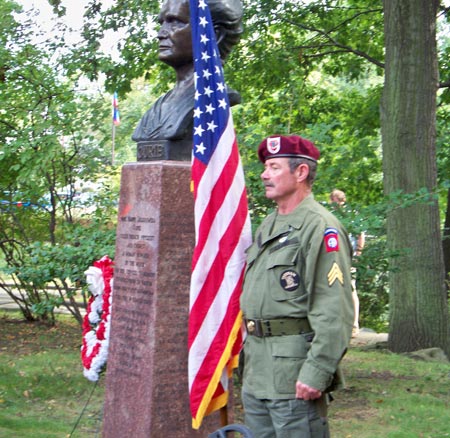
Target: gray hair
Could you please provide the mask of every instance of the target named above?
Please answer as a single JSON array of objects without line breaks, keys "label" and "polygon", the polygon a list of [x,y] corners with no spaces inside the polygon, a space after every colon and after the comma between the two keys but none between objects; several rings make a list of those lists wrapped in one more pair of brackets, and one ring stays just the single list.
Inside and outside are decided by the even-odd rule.
[{"label": "gray hair", "polygon": [[290,157],[288,162],[289,164],[290,172],[292,173],[297,169],[299,165],[304,164],[308,165],[309,171],[309,173],[306,181],[311,188],[315,180],[317,171],[317,162],[315,161],[304,158],[292,157]]}]

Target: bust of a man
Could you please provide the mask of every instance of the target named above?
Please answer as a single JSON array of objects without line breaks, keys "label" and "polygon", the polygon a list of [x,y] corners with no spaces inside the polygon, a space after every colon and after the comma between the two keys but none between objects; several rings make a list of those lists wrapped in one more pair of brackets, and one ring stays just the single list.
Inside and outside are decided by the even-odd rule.
[{"label": "bust of a man", "polygon": [[[176,74],[176,83],[173,89],[159,97],[156,101],[144,115],[133,133],[132,139],[138,143],[138,161],[148,161],[154,159],[172,159],[191,160],[191,155],[193,128],[194,90],[194,69],[189,4],[189,0],[166,0],[161,9],[159,15],[160,29],[158,33],[159,47],[159,59],[172,67]],[[209,0],[208,3],[216,32],[217,41],[222,61],[224,61],[234,45],[238,42],[242,31],[242,5],[240,0]],[[230,105],[239,103],[240,99],[238,93],[229,91]]]}]

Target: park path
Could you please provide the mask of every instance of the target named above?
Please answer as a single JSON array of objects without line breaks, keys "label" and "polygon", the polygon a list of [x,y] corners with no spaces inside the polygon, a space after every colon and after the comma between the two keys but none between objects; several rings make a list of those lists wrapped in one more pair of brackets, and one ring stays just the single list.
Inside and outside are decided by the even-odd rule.
[{"label": "park path", "polygon": [[[2,289],[0,289],[0,309],[9,311],[18,310],[18,306],[17,305],[11,297]],[[70,313],[64,306],[60,306],[60,307],[55,309],[55,313],[66,314],[70,314]],[[85,311],[84,309],[81,309],[81,314],[84,315]]]},{"label": "park path", "polygon": [[14,310],[18,309],[16,304],[6,292],[2,289],[0,289],[0,309],[5,310]]}]

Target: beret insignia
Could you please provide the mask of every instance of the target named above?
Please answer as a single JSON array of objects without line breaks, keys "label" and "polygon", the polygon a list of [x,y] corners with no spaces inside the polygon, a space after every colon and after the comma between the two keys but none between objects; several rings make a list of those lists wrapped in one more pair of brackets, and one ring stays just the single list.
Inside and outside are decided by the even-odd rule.
[{"label": "beret insignia", "polygon": [[275,154],[279,152],[281,145],[280,141],[280,137],[275,137],[273,138],[268,138],[267,141],[267,150],[268,150],[270,154]]}]

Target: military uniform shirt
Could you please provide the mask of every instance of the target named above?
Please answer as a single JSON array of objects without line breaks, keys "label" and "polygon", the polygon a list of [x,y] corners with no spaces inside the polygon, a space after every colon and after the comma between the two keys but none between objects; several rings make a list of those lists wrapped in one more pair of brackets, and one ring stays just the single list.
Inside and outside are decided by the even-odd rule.
[{"label": "military uniform shirt", "polygon": [[353,321],[353,304],[351,294],[351,245],[346,231],[334,215],[314,200],[313,195],[309,195],[289,215],[279,215],[275,212],[267,217],[256,232],[254,242],[247,252],[247,262],[241,306],[245,319],[307,318],[313,332],[308,335],[289,335],[265,337],[247,336],[244,347],[245,361],[243,390],[261,399],[284,399],[295,398],[296,380],[322,391],[328,388],[349,343]]}]

